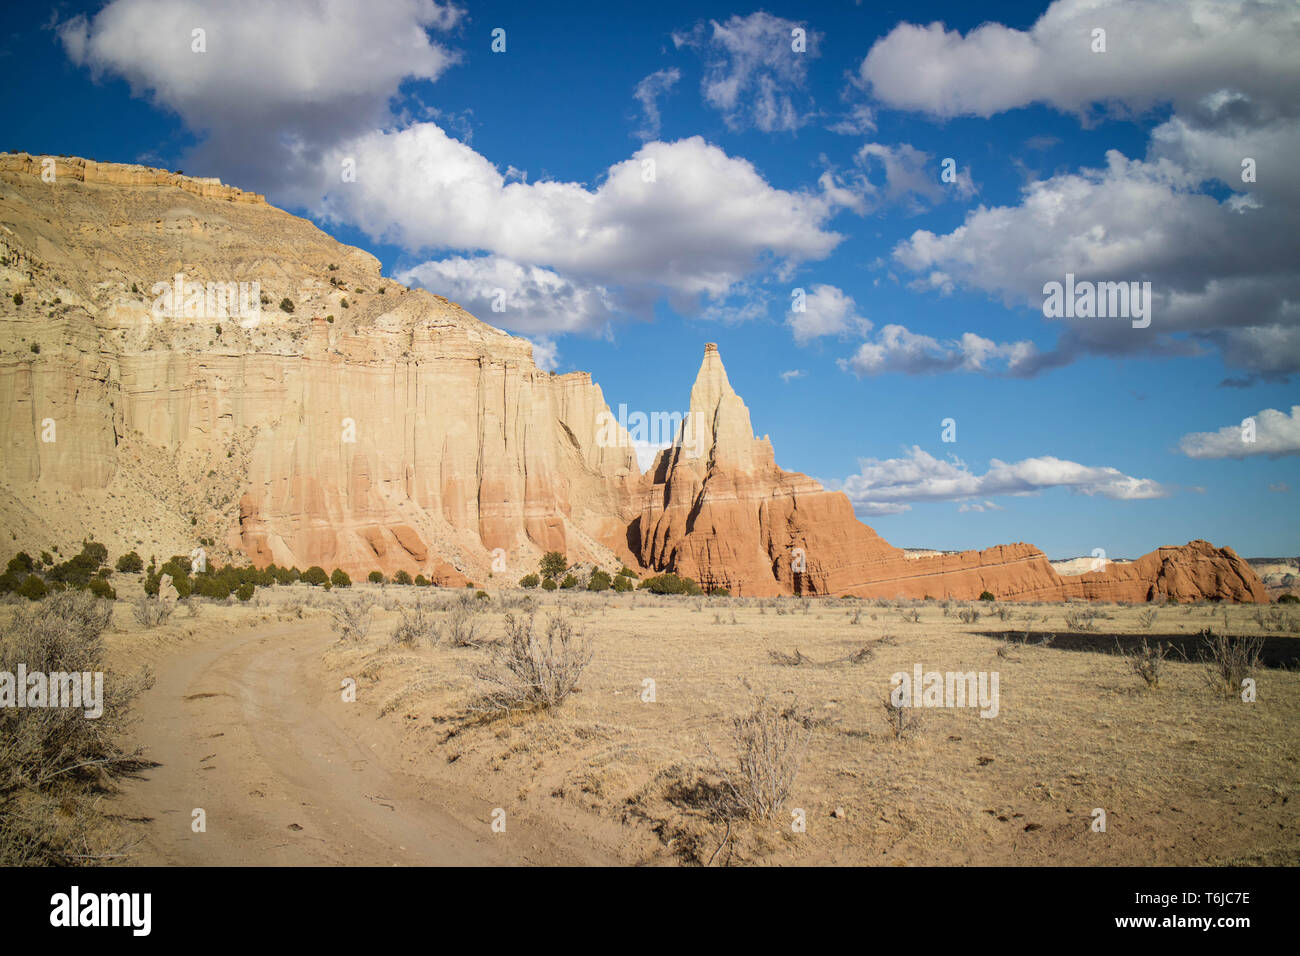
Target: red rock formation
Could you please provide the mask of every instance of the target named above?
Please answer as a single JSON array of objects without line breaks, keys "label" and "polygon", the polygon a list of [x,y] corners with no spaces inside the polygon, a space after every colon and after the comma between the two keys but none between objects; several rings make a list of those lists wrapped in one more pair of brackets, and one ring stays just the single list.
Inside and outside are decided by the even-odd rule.
[{"label": "red rock formation", "polygon": [[843,493],[829,492],[805,475],[783,471],[775,463],[770,441],[753,437],[748,410],[731,387],[715,345],[709,344],[692,393],[690,411],[675,445],[659,454],[648,477],[627,539],[643,568],[691,576],[706,589],[724,587],[738,595],[820,594],[877,597],[977,599],[986,590],[1001,600],[1059,601],[1071,598],[1134,602],[1159,599],[1192,600],[1268,601],[1267,593],[1254,571],[1229,548],[1217,549],[1204,540],[1160,549],[1138,560],[1074,577],[1061,577],[1038,548],[1021,543],[953,554],[910,558],[855,518],[851,503]]},{"label": "red rock formation", "polygon": [[1063,578],[1064,596],[1120,602],[1137,602],[1160,600],[1180,602],[1206,599],[1266,603],[1270,600],[1267,589],[1254,570],[1229,547],[1216,548],[1206,540],[1194,540],[1181,547],[1162,547],[1128,564],[1108,564],[1103,571],[1086,573],[1075,578]]}]

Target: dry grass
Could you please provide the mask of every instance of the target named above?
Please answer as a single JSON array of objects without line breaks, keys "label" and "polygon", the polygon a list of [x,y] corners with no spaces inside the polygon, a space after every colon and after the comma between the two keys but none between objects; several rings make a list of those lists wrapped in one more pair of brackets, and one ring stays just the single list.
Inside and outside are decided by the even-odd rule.
[{"label": "dry grass", "polygon": [[[1194,865],[1240,863],[1300,864],[1300,670],[1264,665],[1279,652],[1300,660],[1300,638],[1271,631],[1256,675],[1260,694],[1254,704],[1208,692],[1194,649],[1206,625],[1221,628],[1224,608],[1210,605],[1160,609],[1158,624],[1140,619],[1148,607],[1099,607],[1091,631],[1070,631],[1064,616],[1089,608],[1062,604],[1011,604],[1014,633],[995,617],[968,623],[937,613],[941,603],[920,604],[921,623],[903,625],[879,603],[732,598],[704,609],[726,608],[727,626],[711,627],[688,599],[639,595],[554,594],[536,595],[539,631],[546,614],[587,622],[593,653],[579,687],[559,708],[519,707],[482,722],[463,719],[482,692],[483,649],[421,644],[408,651],[389,641],[400,614],[380,613],[366,642],[337,645],[327,660],[331,672],[373,674],[374,685],[357,706],[385,711],[394,740],[387,758],[518,812],[544,814],[576,832],[604,834],[632,862],[854,864]],[[723,754],[735,773],[733,718],[752,713],[755,696],[773,702],[797,697],[817,725],[784,803],[807,810],[807,832],[794,834],[789,819],[721,818],[727,790],[712,754]],[[1000,672],[1000,711],[992,720],[972,708],[926,709],[921,730],[894,741],[893,715],[881,705],[893,674],[919,663],[927,670]],[[1116,640],[1129,652],[1141,645],[1174,648],[1160,663],[1159,693],[1146,693]],[[1252,607],[1227,608],[1235,635],[1264,636]],[[504,632],[503,593],[478,615],[485,626]],[[1094,807],[1104,807],[1112,824],[1103,835],[1088,827]],[[854,656],[865,647],[873,653],[854,666],[824,666]],[[657,688],[653,701],[643,695],[646,679]]]}]

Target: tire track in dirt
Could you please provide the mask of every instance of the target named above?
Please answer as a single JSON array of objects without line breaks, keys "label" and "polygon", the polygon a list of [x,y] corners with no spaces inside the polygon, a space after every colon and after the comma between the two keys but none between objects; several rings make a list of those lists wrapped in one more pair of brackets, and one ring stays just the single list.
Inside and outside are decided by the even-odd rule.
[{"label": "tire track in dirt", "polygon": [[[490,831],[483,805],[381,764],[372,748],[343,726],[340,691],[321,676],[320,655],[334,637],[317,622],[307,620],[236,632],[167,658],[158,666],[155,686],[136,703],[136,739],[156,766],[125,782],[116,809],[131,819],[149,819],[132,856],[133,863],[163,865],[470,865],[591,862],[589,853],[577,852],[575,860],[543,835],[520,827],[509,840]],[[206,811],[206,832],[192,831],[193,809]],[[548,847],[538,860],[538,838]]]}]

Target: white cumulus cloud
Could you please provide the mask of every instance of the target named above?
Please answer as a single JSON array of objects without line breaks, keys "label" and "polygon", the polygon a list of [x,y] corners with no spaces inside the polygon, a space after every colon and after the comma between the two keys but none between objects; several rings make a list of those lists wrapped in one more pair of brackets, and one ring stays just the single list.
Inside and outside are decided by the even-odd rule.
[{"label": "white cumulus cloud", "polygon": [[1156,481],[1128,476],[1113,467],[1088,466],[1050,456],[1031,458],[1009,463],[992,458],[984,475],[973,472],[960,458],[938,459],[914,445],[903,458],[860,460],[860,472],[844,480],[842,488],[859,511],[870,514],[890,514],[905,511],[915,502],[980,500],[964,509],[978,511],[997,507],[989,499],[999,496],[1031,495],[1054,488],[1066,488],[1073,493],[1122,500],[1165,498],[1171,493]]},{"label": "white cumulus cloud", "polygon": [[865,332],[871,328],[871,322],[858,314],[854,299],[835,286],[824,284],[815,284],[805,296],[803,302],[803,311],[794,311],[793,305],[787,316],[787,324],[792,328],[795,341],[802,345],[816,338],[832,335],[841,335],[851,332]]},{"label": "white cumulus cloud", "polygon": [[1217,431],[1186,434],[1179,442],[1179,449],[1188,457],[1213,459],[1264,456],[1272,458],[1300,454],[1300,405],[1293,405],[1289,414],[1275,409],[1265,409],[1237,424],[1225,426]]}]

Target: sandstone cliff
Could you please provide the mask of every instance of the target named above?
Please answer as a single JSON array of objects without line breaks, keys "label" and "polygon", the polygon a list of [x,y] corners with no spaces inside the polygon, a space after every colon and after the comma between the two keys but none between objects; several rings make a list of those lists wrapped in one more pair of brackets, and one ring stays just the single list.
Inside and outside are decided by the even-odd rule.
[{"label": "sandstone cliff", "polygon": [[[244,554],[261,563],[433,575],[443,580],[486,579],[494,570],[513,583],[546,548],[607,562],[613,557],[597,540],[626,505],[629,482],[640,478],[629,446],[600,447],[595,439],[604,396],[585,373],[555,375],[535,368],[529,343],[488,326],[445,299],[383,279],[373,256],[340,244],[309,223],[220,184],[137,167],[58,159],[53,182],[42,181],[40,157],[0,155],[0,449],[0,501],[6,528],[38,548],[92,534],[114,552],[185,553],[207,540],[217,560]],[[235,308],[206,312],[201,293],[193,313],[157,308],[158,294],[180,274],[184,284],[257,283],[255,320]]]}]

